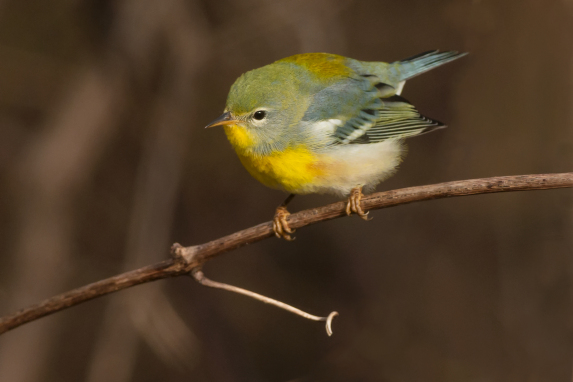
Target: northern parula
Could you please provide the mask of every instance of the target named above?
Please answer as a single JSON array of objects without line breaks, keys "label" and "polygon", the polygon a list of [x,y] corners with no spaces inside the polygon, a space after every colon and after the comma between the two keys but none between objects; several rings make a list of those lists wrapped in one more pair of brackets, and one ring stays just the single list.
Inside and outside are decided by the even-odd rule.
[{"label": "northern parula", "polygon": [[362,190],[371,192],[376,185],[394,173],[405,152],[404,139],[445,127],[443,123],[421,115],[416,108],[400,95],[406,81],[415,76],[465,55],[457,52],[440,52],[436,50],[423,53],[407,59],[391,63],[360,61],[333,54],[320,53],[298,54],[248,72],[239,77],[231,87],[224,114],[206,127],[222,125],[241,162],[252,176],[267,186],[289,192],[289,197],[277,208],[273,221],[275,236],[291,240],[292,229],[288,227],[286,206],[295,194],[326,193],[349,196],[346,211],[349,215],[353,212],[366,220],[368,216],[361,207]]}]

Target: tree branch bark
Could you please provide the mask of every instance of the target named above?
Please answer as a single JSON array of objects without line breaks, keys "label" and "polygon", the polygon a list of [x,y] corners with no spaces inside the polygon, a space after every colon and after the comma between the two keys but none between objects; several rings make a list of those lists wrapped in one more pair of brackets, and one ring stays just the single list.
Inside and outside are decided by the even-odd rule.
[{"label": "tree branch bark", "polygon": [[[224,253],[273,236],[272,223],[270,221],[197,246],[183,247],[174,244],[171,251],[174,258],[128,272],[75,289],[53,297],[9,315],[0,318],[0,334],[37,319],[98,297],[137,285],[165,278],[184,275],[213,258]],[[401,189],[375,193],[364,197],[362,203],[364,211],[379,209],[420,201],[460,196],[517,191],[541,190],[573,187],[573,172],[568,173],[509,176],[457,181]],[[312,224],[345,216],[346,201],[332,204],[291,214],[287,219],[290,227],[296,229]]]}]

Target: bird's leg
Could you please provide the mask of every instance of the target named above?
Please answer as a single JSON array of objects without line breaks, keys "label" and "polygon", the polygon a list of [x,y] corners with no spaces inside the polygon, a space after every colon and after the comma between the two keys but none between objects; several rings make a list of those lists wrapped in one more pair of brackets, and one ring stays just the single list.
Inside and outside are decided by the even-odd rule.
[{"label": "bird's leg", "polygon": [[286,208],[288,204],[295,196],[295,194],[290,194],[280,206],[276,208],[275,214],[273,220],[273,230],[277,238],[283,238],[289,241],[295,240],[289,235],[296,232],[290,228],[286,219],[290,214]]},{"label": "bird's leg", "polygon": [[352,189],[349,196],[347,205],[346,210],[347,215],[351,215],[353,211],[357,215],[364,220],[368,220],[368,212],[365,213],[362,209],[361,204],[361,200],[363,196],[362,190],[362,186],[359,186]]}]

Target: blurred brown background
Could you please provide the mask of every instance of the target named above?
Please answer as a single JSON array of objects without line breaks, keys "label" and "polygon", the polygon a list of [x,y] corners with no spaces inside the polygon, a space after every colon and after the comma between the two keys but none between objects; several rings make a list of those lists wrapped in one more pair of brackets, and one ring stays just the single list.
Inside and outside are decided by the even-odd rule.
[{"label": "blurred brown background", "polygon": [[[204,126],[222,112],[229,87],[241,73],[296,53],[323,51],[365,60],[394,61],[431,49],[470,51],[469,56],[408,82],[403,94],[425,114],[448,123],[450,128],[409,141],[409,155],[396,176],[379,186],[380,190],[477,177],[573,171],[573,1],[422,0],[390,1],[153,0],[89,1],[0,0],[0,314],[6,314],[51,295],[166,258],[170,243],[199,244],[270,219],[284,195],[258,184],[241,166],[221,129],[203,130]],[[271,239],[221,256],[204,267],[208,277],[251,289],[318,314],[339,310],[332,339],[325,335],[323,326],[237,295],[201,287],[189,278],[164,280],[101,298],[24,326],[0,337],[0,382],[64,381],[112,382],[153,381],[571,381],[573,365],[573,195],[570,189],[469,197],[420,203],[373,212],[374,220],[366,223],[354,216],[301,229],[294,243]],[[335,201],[326,195],[296,198],[289,209],[295,211]]]}]

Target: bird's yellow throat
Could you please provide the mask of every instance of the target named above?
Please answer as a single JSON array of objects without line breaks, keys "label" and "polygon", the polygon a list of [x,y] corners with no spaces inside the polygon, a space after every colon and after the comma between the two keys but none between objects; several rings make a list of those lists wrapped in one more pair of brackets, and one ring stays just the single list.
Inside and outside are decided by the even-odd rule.
[{"label": "bird's yellow throat", "polygon": [[254,153],[252,149],[256,142],[256,138],[245,127],[238,125],[226,125],[224,129],[229,140],[235,149],[243,165],[254,178],[269,187],[285,190],[294,193],[303,193],[324,171],[321,161],[309,150],[303,145],[288,148],[282,151],[274,151],[266,155]]},{"label": "bird's yellow throat", "polygon": [[246,128],[240,125],[231,124],[226,126],[225,124],[224,129],[228,139],[237,152],[247,152],[257,143],[253,134],[249,132]]}]

